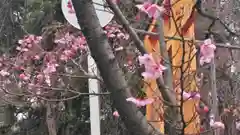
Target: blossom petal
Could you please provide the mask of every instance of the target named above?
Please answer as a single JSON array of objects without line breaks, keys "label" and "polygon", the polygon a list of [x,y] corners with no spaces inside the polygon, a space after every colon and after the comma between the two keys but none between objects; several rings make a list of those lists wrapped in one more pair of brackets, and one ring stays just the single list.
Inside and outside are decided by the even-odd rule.
[{"label": "blossom petal", "polygon": [[151,104],[155,101],[151,98],[149,98],[141,100],[137,99],[133,97],[129,97],[131,98],[127,98],[126,101],[131,102],[138,106],[139,107],[145,106],[149,104]]},{"label": "blossom petal", "polygon": [[142,72],[141,76],[142,75],[145,79],[153,79],[157,77],[155,76],[153,76],[155,75],[149,72]]},{"label": "blossom petal", "polygon": [[120,116],[118,112],[119,111],[114,111],[113,114],[113,116],[118,117]]},{"label": "blossom petal", "polygon": [[219,128],[224,129],[225,127],[225,125],[221,122],[215,122],[209,125],[214,128]]},{"label": "blossom petal", "polygon": [[190,98],[192,96],[190,94],[184,91],[183,92],[183,99],[186,100]]}]

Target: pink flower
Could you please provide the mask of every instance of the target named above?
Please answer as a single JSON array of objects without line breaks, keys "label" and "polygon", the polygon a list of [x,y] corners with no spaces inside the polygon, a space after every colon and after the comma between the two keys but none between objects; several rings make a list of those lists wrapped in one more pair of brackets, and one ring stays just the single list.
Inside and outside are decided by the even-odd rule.
[{"label": "pink flower", "polygon": [[201,97],[199,93],[195,93],[191,95],[193,99],[201,100],[200,99]]},{"label": "pink flower", "polygon": [[165,67],[160,64],[155,64],[157,65],[147,66],[145,64],[145,72],[142,73],[142,76],[146,79],[156,79],[160,77],[161,76],[162,76],[163,69],[164,70],[167,68]]},{"label": "pink flower", "polygon": [[23,73],[19,75],[19,78],[26,81],[27,79],[28,81],[29,77]]},{"label": "pink flower", "polygon": [[27,48],[23,48],[22,51],[24,52],[28,52],[30,50]]},{"label": "pink flower", "polygon": [[156,63],[153,57],[152,58],[152,54],[143,54],[145,55],[141,56],[138,57],[140,65],[144,65],[145,67],[145,72],[142,73],[142,76],[146,79],[155,79],[161,77],[159,76],[163,76],[162,75],[163,70],[168,69],[159,63]]},{"label": "pink flower", "polygon": [[211,123],[210,121],[210,126],[213,128],[219,128],[224,129],[225,127],[225,125],[221,122],[215,122]]},{"label": "pink flower", "polygon": [[126,101],[131,102],[135,104],[139,107],[145,106],[149,104],[152,104],[154,101],[155,100],[151,98],[143,99],[144,100],[137,99],[133,97],[129,97],[131,98],[127,98]]},{"label": "pink flower", "polygon": [[70,58],[69,57],[65,55],[61,55],[60,58],[60,60],[65,61],[66,61]]},{"label": "pink flower", "polygon": [[154,59],[152,55],[153,54],[144,54],[143,56],[139,56],[138,58],[140,65],[148,65],[154,63],[155,63]]},{"label": "pink flower", "polygon": [[199,100],[200,98],[200,94],[198,93],[188,93],[184,91],[183,94],[183,99],[186,100],[194,99]]},{"label": "pink flower", "polygon": [[22,45],[24,41],[22,40],[18,40],[18,44]]},{"label": "pink flower", "polygon": [[51,82],[50,77],[49,75],[45,75],[45,82],[49,85],[47,86],[51,86]]},{"label": "pink flower", "polygon": [[118,117],[120,116],[118,112],[119,111],[114,111],[113,114],[113,116]]},{"label": "pink flower", "polygon": [[48,74],[56,72],[56,67],[59,65],[55,64],[47,63],[47,67],[45,68],[43,72],[45,73],[43,74]]},{"label": "pink flower", "polygon": [[10,74],[10,73],[4,70],[1,70],[0,73],[0,75],[5,76],[9,76]]},{"label": "pink flower", "polygon": [[183,99],[186,100],[190,99],[191,95],[188,93],[184,91],[183,92]]},{"label": "pink flower", "polygon": [[18,46],[17,48],[16,46],[16,50],[20,51],[21,49],[22,48]]},{"label": "pink flower", "polygon": [[35,55],[34,58],[36,60],[40,60],[40,56],[39,55]]},{"label": "pink flower", "polygon": [[42,82],[44,78],[45,77],[41,74],[38,74],[36,77],[38,81],[38,82]]},{"label": "pink flower", "polygon": [[203,65],[205,63],[210,63],[211,61],[214,57],[214,52],[216,48],[216,46],[212,43],[211,39],[208,39],[204,41],[204,42],[200,47],[200,51],[201,55],[200,60],[200,65]]},{"label": "pink flower", "polygon": [[147,1],[142,4],[136,5],[136,6],[140,11],[145,13],[148,14],[149,17],[154,17],[152,18],[157,19],[165,10],[164,8],[157,5],[158,4],[153,4],[152,5],[151,0],[149,0]]}]

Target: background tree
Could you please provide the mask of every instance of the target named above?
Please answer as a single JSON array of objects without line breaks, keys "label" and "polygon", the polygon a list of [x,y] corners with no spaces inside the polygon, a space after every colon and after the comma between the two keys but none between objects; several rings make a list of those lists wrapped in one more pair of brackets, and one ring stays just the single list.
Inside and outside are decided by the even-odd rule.
[{"label": "background tree", "polygon": [[[142,79],[140,75],[140,71],[137,59],[139,51],[134,45],[134,43],[127,33],[120,24],[122,24],[119,18],[115,16],[114,20],[109,26],[104,28],[108,36],[109,45],[105,36],[98,38],[97,33],[102,34],[103,32],[97,23],[89,21],[88,25],[96,26],[98,28],[95,33],[91,33],[91,29],[86,28],[83,32],[87,39],[90,49],[93,53],[94,59],[106,57],[96,53],[102,51],[107,48],[113,52],[107,54],[106,59],[97,60],[102,78],[98,76],[91,76],[86,73],[86,58],[89,54],[85,42],[82,41],[75,54],[67,53],[73,49],[72,44],[60,42],[62,38],[66,38],[72,41],[79,43],[82,38],[82,33],[67,24],[61,12],[60,5],[61,0],[3,0],[0,2],[1,16],[1,29],[0,39],[2,56],[1,59],[1,71],[9,72],[10,76],[2,75],[6,72],[1,72],[1,102],[4,108],[4,113],[0,118],[3,119],[3,123],[0,134],[42,134],[61,135],[89,134],[90,130],[89,121],[89,105],[88,101],[90,93],[88,93],[87,78],[95,78],[101,80],[102,93],[98,94],[104,102],[102,102],[102,130],[103,134],[128,134],[140,132],[142,134],[147,134],[151,131],[141,127],[147,127],[147,122],[141,119],[142,115],[137,110],[135,106],[127,104],[125,99],[119,95],[134,93],[135,96],[144,96],[145,94],[139,85]],[[237,1],[226,2],[214,1],[220,4],[203,1],[201,9],[208,16],[198,13],[198,19],[196,29],[196,35],[197,39],[203,40],[206,33],[211,33],[217,41],[223,43],[238,44],[239,38],[238,18],[239,12],[237,7],[240,3]],[[227,127],[224,134],[237,134],[235,123],[239,118],[239,112],[238,70],[234,73],[229,72],[232,65],[238,68],[238,51],[227,49],[217,49],[217,81],[223,85],[218,85],[220,112],[225,110],[225,125],[232,125]],[[140,22],[136,21],[135,17],[138,12],[135,6],[139,1],[122,0],[119,6],[123,13],[134,29],[140,29],[144,31],[149,26],[150,19],[142,14],[145,18]],[[36,43],[32,43],[33,47],[26,47],[25,44],[19,44],[18,40],[23,38],[26,40],[36,37],[26,36],[30,34],[38,35],[42,37],[41,42]],[[50,75],[51,87],[44,81],[39,87],[36,83],[32,91],[30,88],[32,83],[40,82],[41,75],[47,78],[43,71],[55,73]],[[122,117],[121,119],[113,117],[112,114],[117,107],[121,116],[129,116],[129,119]],[[117,72],[120,78],[115,78],[116,73],[111,66],[107,71],[105,67],[108,63],[119,70]],[[104,45],[102,48],[93,46],[95,42],[103,40]],[[54,60],[58,64],[58,68],[53,65],[49,66],[49,61]],[[116,89],[122,89],[128,86],[128,91],[117,93]],[[83,12],[90,11],[88,2],[88,6],[81,8]],[[130,129],[133,123],[143,123],[134,128]],[[210,10],[212,5],[217,5],[215,12]],[[113,81],[116,79],[123,84],[118,86]],[[209,27],[205,28],[206,23],[202,24],[198,22],[209,22]],[[15,116],[23,115],[22,120],[18,120]],[[3,80],[11,80],[11,86]],[[142,40],[144,32],[138,34]],[[48,70],[55,67],[57,72]],[[109,95],[108,90],[116,90]],[[207,87],[208,83],[204,83],[204,88]],[[86,27],[84,23],[80,21],[80,24]],[[52,57],[48,59],[52,55],[63,59]],[[216,26],[211,25],[214,20]],[[95,37],[93,41],[88,40],[93,37]],[[32,58],[26,61],[26,57]],[[226,113],[226,109],[232,111]],[[75,4],[79,7],[84,5]],[[106,60],[110,58],[110,63]],[[106,65],[101,65],[104,61]],[[114,97],[110,101],[110,96]],[[110,71],[114,72],[113,76]],[[84,17],[84,13],[80,16]],[[228,67],[229,71],[222,69],[227,69]],[[111,76],[111,80],[107,79]],[[37,46],[42,49],[37,49]]]}]

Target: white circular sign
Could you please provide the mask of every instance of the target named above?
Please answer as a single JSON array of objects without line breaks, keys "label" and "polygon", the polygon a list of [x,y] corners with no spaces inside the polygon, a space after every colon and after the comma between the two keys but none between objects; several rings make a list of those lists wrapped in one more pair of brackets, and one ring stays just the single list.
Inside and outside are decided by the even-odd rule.
[{"label": "white circular sign", "polygon": [[[93,0],[94,6],[98,17],[101,25],[103,27],[107,25],[112,19],[114,15],[108,11],[111,11],[102,5],[104,5],[104,4],[103,0]],[[72,0],[62,0],[61,5],[62,11],[64,15],[64,16],[69,23],[76,28],[81,29],[78,23],[77,18],[75,14],[74,8],[72,4]]]}]

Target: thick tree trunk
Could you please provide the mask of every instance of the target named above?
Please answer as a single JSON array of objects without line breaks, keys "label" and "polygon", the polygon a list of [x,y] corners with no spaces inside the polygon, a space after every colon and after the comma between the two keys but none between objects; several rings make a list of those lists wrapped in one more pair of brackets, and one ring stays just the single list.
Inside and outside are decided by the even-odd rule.
[{"label": "thick tree trunk", "polygon": [[83,33],[86,38],[92,55],[97,65],[101,75],[108,89],[111,93],[111,95],[114,105],[117,109],[123,121],[130,132],[135,135],[146,135],[161,134],[153,131],[156,131],[153,127],[148,124],[142,113],[138,110],[136,106],[126,101],[126,98],[131,96],[131,94],[126,81],[124,78],[124,75],[122,71],[119,67],[118,62],[116,59],[108,42],[108,40],[101,27],[95,11],[91,0],[72,0],[76,13],[77,17]]}]

